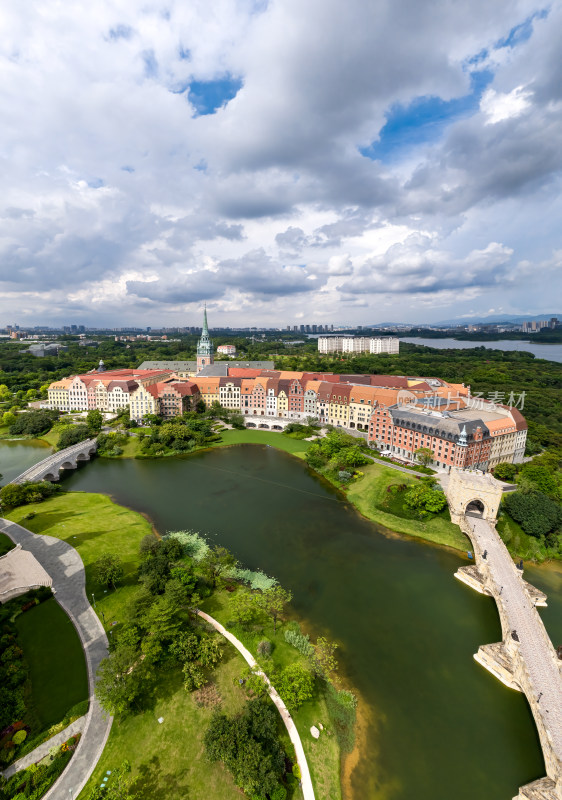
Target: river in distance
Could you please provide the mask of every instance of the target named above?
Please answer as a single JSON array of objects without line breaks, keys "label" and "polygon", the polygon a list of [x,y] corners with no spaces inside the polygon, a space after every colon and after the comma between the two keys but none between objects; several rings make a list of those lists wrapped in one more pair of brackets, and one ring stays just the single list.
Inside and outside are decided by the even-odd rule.
[{"label": "river in distance", "polygon": [[560,362],[562,362],[562,344],[538,344],[531,342],[519,340],[476,341],[460,340],[450,338],[400,337],[400,341],[440,349],[466,349],[480,347],[497,350],[510,351],[523,351],[532,353],[537,358]]},{"label": "river in distance", "polygon": [[[347,797],[357,800],[507,800],[517,795],[519,786],[545,774],[536,729],[524,695],[504,687],[472,659],[480,644],[498,641],[502,635],[494,600],[477,594],[452,576],[467,556],[406,537],[385,535],[376,525],[363,519],[345,499],[306,468],[305,464],[283,452],[264,446],[246,445],[197,453],[188,457],[153,460],[114,460],[97,458],[62,478],[63,489],[109,493],[116,501],[149,515],[159,532],[186,529],[198,531],[231,550],[243,564],[274,576],[294,594],[293,608],[312,637],[324,635],[340,644],[339,657],[343,677],[360,695],[361,749]],[[561,587],[549,573],[558,589],[558,618],[562,617]]]}]

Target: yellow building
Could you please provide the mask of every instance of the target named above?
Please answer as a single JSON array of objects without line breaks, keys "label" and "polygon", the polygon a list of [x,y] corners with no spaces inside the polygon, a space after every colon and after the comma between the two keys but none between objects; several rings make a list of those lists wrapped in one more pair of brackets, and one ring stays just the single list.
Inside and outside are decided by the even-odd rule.
[{"label": "yellow building", "polygon": [[48,391],[48,399],[50,407],[56,409],[63,411],[70,411],[70,388],[74,378],[65,378],[50,384]]}]

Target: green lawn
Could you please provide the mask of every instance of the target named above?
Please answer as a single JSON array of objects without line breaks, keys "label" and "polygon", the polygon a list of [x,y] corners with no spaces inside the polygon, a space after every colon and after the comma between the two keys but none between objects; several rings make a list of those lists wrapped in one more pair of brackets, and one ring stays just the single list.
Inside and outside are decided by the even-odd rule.
[{"label": "green lawn", "polygon": [[[111,622],[138,587],[136,573],[139,561],[139,546],[143,537],[152,532],[152,526],[141,514],[118,505],[105,495],[93,493],[71,492],[57,495],[41,503],[26,505],[13,510],[7,515],[10,519],[21,524],[34,532],[52,536],[66,541],[78,550],[86,568],[86,589],[90,600],[94,592],[96,603],[96,611],[109,630]],[[103,552],[112,552],[118,554],[124,563],[125,576],[116,590],[107,591],[95,581],[92,565]],[[25,517],[32,511],[37,515],[30,520]]]},{"label": "green lawn", "polygon": [[[229,772],[219,763],[210,763],[205,759],[203,737],[214,709],[199,707],[191,694],[183,690],[181,670],[159,672],[158,681],[158,693],[152,708],[114,722],[107,744],[92,776],[79,798],[85,800],[94,786],[100,783],[107,770],[114,770],[125,759],[130,760],[135,781],[134,789],[144,798],[165,798],[169,800],[232,800],[242,797]],[[213,684],[216,688],[223,710],[232,715],[241,709],[246,697],[234,681],[243,672],[244,662],[231,645],[226,645],[223,660],[213,674]],[[163,724],[157,722],[163,716]]]},{"label": "green lawn", "polygon": [[[317,796],[323,800],[341,800],[340,769],[341,754],[336,735],[322,734],[319,740],[314,740],[310,733],[310,727],[321,723],[327,731],[333,729],[323,693],[317,691],[313,699],[305,703],[293,716],[303,744]],[[292,663],[306,664],[306,659],[291,645],[284,638],[285,625],[278,623],[276,634],[273,630],[273,623],[265,625],[255,632],[249,631],[238,625],[229,626],[228,630],[233,633],[257,659],[257,644],[266,637],[274,644],[272,656],[275,667],[281,669]],[[230,618],[228,603],[232,595],[224,591],[218,591],[201,604],[201,608],[221,622],[225,627]]]},{"label": "green lawn", "polygon": [[86,664],[80,640],[72,622],[53,597],[17,617],[15,623],[18,630],[18,635],[29,669],[31,686],[30,711],[39,721],[42,726],[47,727],[60,721],[71,707],[88,698],[88,688]]},{"label": "green lawn", "polygon": [[305,453],[308,448],[310,443],[306,441],[294,439],[284,435],[280,432],[275,432],[250,429],[242,430],[225,430],[221,432],[221,441],[213,444],[212,447],[217,447],[240,444],[265,444],[290,453],[298,457],[303,458]]},{"label": "green lawn", "polygon": [[386,489],[391,484],[404,484],[413,485],[417,483],[416,478],[377,463],[361,468],[365,476],[351,484],[347,493],[348,498],[358,509],[362,515],[396,532],[419,537],[435,543],[452,547],[461,550],[472,549],[468,538],[461,532],[459,527],[453,524],[443,516],[439,515],[430,520],[420,521],[393,514],[380,508],[386,500]]},{"label": "green lawn", "polygon": [[0,533],[0,557],[4,555],[14,548],[15,546],[13,542],[6,534]]}]

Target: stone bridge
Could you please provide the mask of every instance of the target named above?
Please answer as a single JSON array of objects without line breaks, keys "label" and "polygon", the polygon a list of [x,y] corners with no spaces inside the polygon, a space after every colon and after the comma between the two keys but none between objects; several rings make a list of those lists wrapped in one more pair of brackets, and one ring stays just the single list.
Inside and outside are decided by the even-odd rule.
[{"label": "stone bridge", "polygon": [[476,590],[494,598],[498,608],[502,631],[502,642],[482,645],[474,656],[477,661],[506,685],[525,694],[534,717],[542,748],[547,776],[520,788],[516,800],[562,800],[562,665],[537,610],[537,605],[546,605],[546,596],[525,581],[495,529],[495,521],[502,494],[507,488],[489,474],[453,469],[445,486],[453,521],[457,523],[472,542],[475,564],[459,568],[455,576]]},{"label": "stone bridge", "polygon": [[280,431],[284,430],[286,426],[293,422],[302,422],[301,420],[295,419],[288,419],[276,417],[245,415],[244,418],[245,425],[247,428],[256,429]]},{"label": "stone bridge", "polygon": [[96,439],[89,439],[64,449],[49,456],[20,475],[11,482],[19,485],[26,482],[37,482],[45,480],[53,482],[59,480],[59,471],[65,469],[76,469],[80,461],[86,461],[90,459],[91,455],[95,453],[97,446]]}]

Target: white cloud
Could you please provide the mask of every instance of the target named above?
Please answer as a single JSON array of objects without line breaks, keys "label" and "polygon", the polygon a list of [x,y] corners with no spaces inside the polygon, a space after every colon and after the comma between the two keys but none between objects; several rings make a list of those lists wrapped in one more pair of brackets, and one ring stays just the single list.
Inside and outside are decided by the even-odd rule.
[{"label": "white cloud", "polygon": [[495,124],[502,121],[519,117],[531,107],[530,99],[533,94],[522,86],[518,86],[507,94],[498,92],[491,88],[486,90],[483,94],[480,104],[480,108],[487,118],[486,124]]}]

